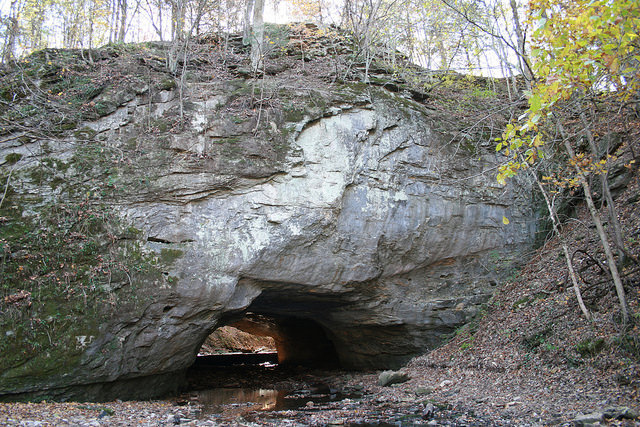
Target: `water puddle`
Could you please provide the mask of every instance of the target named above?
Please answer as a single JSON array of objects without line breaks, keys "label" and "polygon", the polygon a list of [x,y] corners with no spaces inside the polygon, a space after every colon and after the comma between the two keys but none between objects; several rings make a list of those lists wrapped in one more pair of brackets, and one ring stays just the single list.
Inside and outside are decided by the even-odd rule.
[{"label": "water puddle", "polygon": [[265,389],[259,389],[255,390],[240,388],[216,388],[196,392],[198,401],[203,405],[203,414],[209,414],[223,412],[226,406],[235,407],[243,407],[249,410],[270,410],[276,408],[277,402],[283,400],[285,392],[281,390]]},{"label": "water puddle", "polygon": [[216,388],[191,393],[202,406],[202,416],[214,414],[227,414],[231,412],[239,414],[251,411],[273,411],[294,410],[302,408],[312,409],[317,406],[330,402],[339,401],[346,399],[359,399],[361,395],[346,395],[338,392],[314,393],[309,390],[287,390],[232,388]]}]

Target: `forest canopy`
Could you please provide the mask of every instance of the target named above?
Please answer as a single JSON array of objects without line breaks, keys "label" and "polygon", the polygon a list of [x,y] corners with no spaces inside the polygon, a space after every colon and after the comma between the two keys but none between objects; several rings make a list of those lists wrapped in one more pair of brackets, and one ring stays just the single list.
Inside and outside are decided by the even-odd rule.
[{"label": "forest canopy", "polygon": [[333,25],[351,31],[360,48],[368,52],[375,46],[384,45],[408,55],[415,63],[428,69],[454,69],[458,71],[497,76],[530,75],[524,52],[524,45],[528,29],[525,20],[527,6],[523,1],[509,0],[265,0],[13,0],[1,8],[0,37],[3,63],[44,48],[96,48],[108,43],[181,40],[211,32],[246,32],[258,15],[264,15],[265,20],[314,22],[326,26]]}]

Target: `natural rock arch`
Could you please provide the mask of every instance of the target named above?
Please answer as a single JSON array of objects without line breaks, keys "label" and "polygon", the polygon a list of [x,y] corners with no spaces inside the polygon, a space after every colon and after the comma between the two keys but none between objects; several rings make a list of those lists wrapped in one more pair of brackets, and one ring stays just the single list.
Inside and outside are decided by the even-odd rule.
[{"label": "natural rock arch", "polygon": [[[116,304],[105,304],[109,316],[79,319],[68,328],[65,344],[84,336],[80,346],[58,346],[61,362],[42,361],[46,353],[2,372],[0,394],[34,393],[46,389],[49,396],[67,396],[76,391],[84,398],[146,397],[175,389],[209,332],[248,311],[272,318],[282,337],[283,352],[291,360],[306,359],[290,338],[305,336],[299,329],[314,329],[326,349],[331,342],[341,366],[358,369],[399,367],[410,358],[436,346],[446,336],[473,317],[492,294],[494,285],[517,264],[522,250],[530,247],[537,226],[529,189],[496,184],[492,171],[499,160],[493,149],[455,147],[432,110],[400,93],[354,84],[340,84],[322,93],[322,103],[310,98],[308,89],[280,88],[278,80],[270,83],[288,103],[309,98],[309,104],[293,112],[273,111],[269,122],[256,133],[257,119],[232,120],[225,109],[250,87],[241,79],[192,84],[185,132],[148,134],[148,122],[166,120],[167,112],[176,111],[180,100],[173,89],[146,96],[143,84],[121,100],[114,112],[84,124],[87,132],[101,137],[100,142],[86,143],[84,134],[30,148],[10,147],[10,152],[21,154],[16,165],[27,170],[41,161],[32,154],[45,150],[66,180],[91,178],[104,181],[104,168],[108,166],[121,192],[103,201],[126,229],[109,247],[123,259],[141,260],[108,284],[108,296],[127,295]],[[61,189],[24,176],[20,184],[26,196],[21,200],[34,211],[29,193],[51,198]],[[117,164],[102,158],[104,147],[117,151],[130,146],[137,157]],[[509,227],[503,226],[503,217],[509,217]]]}]

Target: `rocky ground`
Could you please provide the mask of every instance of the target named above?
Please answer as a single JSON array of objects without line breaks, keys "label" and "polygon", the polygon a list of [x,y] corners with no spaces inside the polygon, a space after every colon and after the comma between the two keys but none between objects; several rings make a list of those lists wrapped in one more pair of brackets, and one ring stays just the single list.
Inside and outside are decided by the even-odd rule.
[{"label": "rocky ground", "polygon": [[411,377],[409,381],[385,387],[378,386],[378,373],[367,373],[254,369],[234,372],[221,377],[220,372],[211,371],[200,377],[200,382],[208,381],[213,386],[261,388],[263,392],[287,390],[268,399],[219,404],[204,401],[202,394],[195,390],[172,399],[142,402],[72,403],[22,403],[2,404],[0,412],[0,424],[14,426],[129,426],[135,425],[252,426],[266,425],[299,426],[345,425],[349,426],[426,425],[476,426],[495,425],[584,425],[571,423],[584,414],[612,425],[640,425],[632,408],[637,405],[637,395],[627,388],[607,388],[595,383],[589,388],[572,382],[572,376],[558,372],[547,377],[541,371],[538,376],[533,372],[510,373],[481,369],[428,367],[423,364],[424,360],[417,360],[406,369]]}]

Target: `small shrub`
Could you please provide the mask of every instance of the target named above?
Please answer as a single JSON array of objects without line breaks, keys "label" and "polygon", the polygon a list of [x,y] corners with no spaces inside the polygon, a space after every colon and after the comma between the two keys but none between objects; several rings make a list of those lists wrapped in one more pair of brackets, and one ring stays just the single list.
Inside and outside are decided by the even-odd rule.
[{"label": "small shrub", "polygon": [[599,352],[603,350],[605,346],[605,340],[602,338],[588,338],[578,343],[575,347],[577,352],[583,357],[591,357],[596,356]]},{"label": "small shrub", "polygon": [[543,344],[544,344],[551,332],[550,326],[545,328],[537,331],[527,336],[523,337],[523,345],[527,350],[532,351],[536,349]]},{"label": "small shrub", "polygon": [[12,165],[16,163],[23,157],[22,154],[18,153],[10,153],[5,156],[5,161],[10,165]]},{"label": "small shrub", "polygon": [[628,333],[629,334],[623,334],[614,338],[613,343],[619,347],[623,351],[628,354],[631,358],[637,361],[640,361],[640,335]]}]

